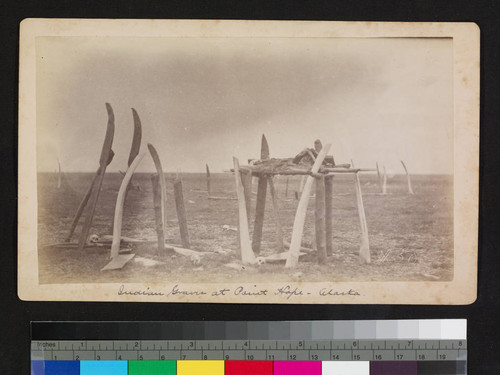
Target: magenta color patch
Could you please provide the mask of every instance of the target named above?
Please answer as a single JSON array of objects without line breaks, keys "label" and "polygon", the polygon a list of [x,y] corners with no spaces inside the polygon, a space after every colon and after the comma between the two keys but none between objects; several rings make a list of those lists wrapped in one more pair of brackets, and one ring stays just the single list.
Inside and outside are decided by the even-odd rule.
[{"label": "magenta color patch", "polygon": [[321,375],[322,371],[322,366],[321,361],[274,361],[274,375]]}]

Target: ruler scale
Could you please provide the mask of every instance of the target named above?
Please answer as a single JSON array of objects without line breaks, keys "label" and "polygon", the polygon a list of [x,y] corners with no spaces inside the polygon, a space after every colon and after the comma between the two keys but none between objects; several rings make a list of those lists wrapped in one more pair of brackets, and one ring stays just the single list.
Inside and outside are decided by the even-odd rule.
[{"label": "ruler scale", "polygon": [[331,321],[309,322],[170,322],[96,323],[33,323],[31,349],[32,375],[74,374],[79,375],[147,375],[151,374],[202,375],[272,374],[349,375],[431,374],[442,375],[466,375],[467,360],[466,320],[400,320],[396,321]]}]

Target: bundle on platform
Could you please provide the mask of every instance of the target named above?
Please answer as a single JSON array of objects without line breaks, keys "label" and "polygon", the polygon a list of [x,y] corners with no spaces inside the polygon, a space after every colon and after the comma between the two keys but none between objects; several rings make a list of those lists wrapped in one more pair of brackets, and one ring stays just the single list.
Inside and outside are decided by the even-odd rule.
[{"label": "bundle on platform", "polygon": [[[240,169],[243,173],[250,172],[254,174],[275,175],[311,175],[311,169],[312,163],[302,163],[296,164],[294,161],[295,158],[272,158],[268,160],[259,160],[255,161],[250,165],[246,165],[240,166]],[[355,173],[360,172],[377,171],[374,169],[370,169],[350,168],[350,164],[337,165],[329,163],[327,161],[322,164],[317,173],[320,174]],[[330,157],[332,161],[334,157]]]}]

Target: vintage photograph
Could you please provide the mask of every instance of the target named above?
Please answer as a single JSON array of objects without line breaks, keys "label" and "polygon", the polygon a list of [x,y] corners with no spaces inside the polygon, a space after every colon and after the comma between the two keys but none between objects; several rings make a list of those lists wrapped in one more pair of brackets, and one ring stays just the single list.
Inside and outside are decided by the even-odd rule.
[{"label": "vintage photograph", "polygon": [[[146,28],[134,34],[124,22],[79,20],[75,26],[60,20],[29,20],[24,26],[27,55],[21,55],[20,83],[20,192],[19,253],[20,295],[21,299],[218,302],[333,303],[471,303],[475,299],[477,243],[478,104],[479,36],[474,24],[433,25],[377,24],[375,28],[348,23],[308,23],[292,22],[218,23],[206,21],[148,23],[134,20]],[[102,30],[88,32],[98,22]]]}]

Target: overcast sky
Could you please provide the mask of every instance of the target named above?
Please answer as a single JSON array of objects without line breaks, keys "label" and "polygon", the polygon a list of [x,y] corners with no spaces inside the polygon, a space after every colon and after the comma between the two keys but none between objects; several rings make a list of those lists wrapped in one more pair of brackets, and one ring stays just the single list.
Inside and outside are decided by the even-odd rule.
[{"label": "overcast sky", "polygon": [[[346,163],[353,159],[357,167],[373,167],[377,161],[392,173],[404,173],[399,160],[404,160],[412,173],[453,173],[453,52],[451,39],[387,38],[374,39],[352,38],[195,38],[37,37],[37,134],[39,171],[55,171],[59,159],[63,171],[96,171],[107,122],[106,101],[112,105],[117,120],[113,149],[116,155],[108,171],[126,170],[133,128],[131,107],[138,111],[143,127],[143,151],[148,141],[157,148],[165,171],[203,172],[207,162],[215,173],[231,168],[234,155],[245,165],[247,158],[259,158],[261,133],[266,134],[272,157],[292,157],[305,147],[312,147],[315,139],[332,144],[331,152],[337,163]],[[144,159],[138,171],[154,171],[150,157]]]}]

